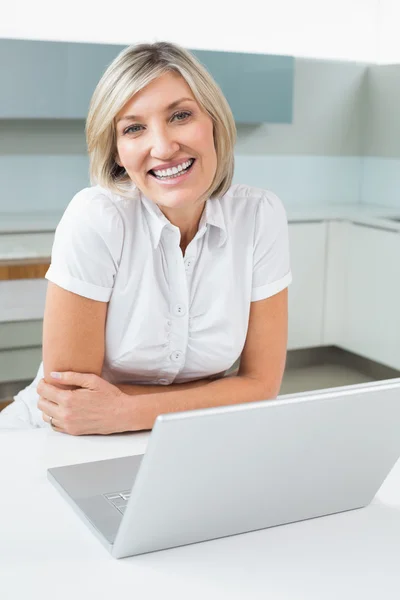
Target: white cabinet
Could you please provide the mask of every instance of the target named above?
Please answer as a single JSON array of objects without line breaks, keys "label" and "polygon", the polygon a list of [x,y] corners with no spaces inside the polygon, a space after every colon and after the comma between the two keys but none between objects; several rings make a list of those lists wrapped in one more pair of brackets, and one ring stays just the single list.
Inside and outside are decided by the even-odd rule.
[{"label": "white cabinet", "polygon": [[327,230],[327,222],[304,222],[302,223],[289,223],[289,233],[291,268],[293,280],[289,287],[289,318],[288,349],[296,349],[323,345],[323,338],[324,293],[325,283],[325,265]]},{"label": "white cabinet", "polygon": [[364,225],[352,224],[348,244],[348,252],[347,267],[343,275],[345,279],[345,309],[342,338],[344,348],[353,352],[391,367],[400,369],[400,233]]},{"label": "white cabinet", "polygon": [[346,276],[349,252],[349,245],[353,226],[351,222],[345,221],[327,221],[327,246],[325,272],[325,293],[324,312],[323,335],[323,345],[328,346],[344,346],[344,339],[346,303]]},{"label": "white cabinet", "polygon": [[22,381],[34,378],[42,358],[42,320],[35,320],[33,321],[21,321],[0,323],[0,383],[13,381]]},{"label": "white cabinet", "polygon": [[26,279],[8,280],[0,281],[0,322],[31,320],[43,319],[47,287],[47,279]]}]

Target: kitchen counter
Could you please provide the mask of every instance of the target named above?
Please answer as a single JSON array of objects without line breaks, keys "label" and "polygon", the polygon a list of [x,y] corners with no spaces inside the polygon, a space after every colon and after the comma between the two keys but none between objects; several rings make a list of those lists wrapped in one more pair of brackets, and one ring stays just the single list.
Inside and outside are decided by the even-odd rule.
[{"label": "kitchen counter", "polygon": [[[62,216],[62,212],[38,212],[30,213],[0,214],[0,262],[4,261],[28,259],[43,259],[50,258],[55,228]],[[297,206],[285,204],[288,219],[289,223],[308,222],[326,220],[347,220],[358,223],[400,232],[400,208],[375,205],[347,204],[315,205],[307,205]],[[398,221],[390,219],[399,219]]]}]

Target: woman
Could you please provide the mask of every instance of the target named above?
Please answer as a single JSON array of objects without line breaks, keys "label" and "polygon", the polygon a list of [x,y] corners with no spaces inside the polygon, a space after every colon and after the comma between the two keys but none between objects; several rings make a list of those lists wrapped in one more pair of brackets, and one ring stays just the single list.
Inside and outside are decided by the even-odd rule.
[{"label": "woman", "polygon": [[[287,287],[291,281],[286,213],[280,200],[271,192],[243,185],[232,185],[236,131],[231,109],[218,86],[202,65],[187,50],[170,43],[162,42],[126,47],[107,69],[92,96],[86,127],[92,186],[81,190],[70,202],[57,228],[52,253],[43,329],[43,362],[34,381],[0,415],[0,427],[44,426],[49,423],[55,430],[75,435],[151,429],[158,414],[164,413],[275,398],[279,391],[285,365],[287,338]],[[241,355],[240,367],[236,377],[223,376]]]}]

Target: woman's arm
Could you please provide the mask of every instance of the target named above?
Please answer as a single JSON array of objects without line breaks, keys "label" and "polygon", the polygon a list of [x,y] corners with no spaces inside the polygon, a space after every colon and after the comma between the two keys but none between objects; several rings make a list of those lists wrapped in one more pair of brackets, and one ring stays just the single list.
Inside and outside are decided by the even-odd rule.
[{"label": "woman's arm", "polygon": [[[43,327],[43,355],[44,377],[45,381],[54,385],[54,380],[50,376],[51,371],[74,371],[82,373],[90,372],[100,376],[104,360],[105,346],[105,326],[108,303],[90,299],[68,291],[49,281],[46,299]],[[68,386],[57,384],[60,388],[69,389],[75,386]]]},{"label": "woman's arm", "polygon": [[266,299],[252,302],[245,346],[242,355],[238,377],[229,377],[210,382],[203,386],[190,389],[131,396],[105,381],[89,370],[85,374],[69,371],[61,374],[60,382],[77,385],[79,389],[71,390],[60,390],[55,387],[41,382],[38,387],[39,394],[46,397],[39,401],[39,407],[48,415],[53,416],[57,429],[77,435],[95,433],[107,434],[115,432],[151,429],[155,420],[159,414],[271,399],[278,395],[285,366],[287,339],[288,301],[287,287],[280,292]]},{"label": "woman's arm", "polygon": [[[78,422],[81,430],[87,420],[88,427],[93,427],[95,432],[125,430],[125,414],[122,399],[126,397],[135,396],[143,397],[165,392],[165,386],[130,385],[126,384],[114,386],[101,379],[101,390],[90,389],[90,393],[80,394],[74,406],[69,401],[66,391],[77,390],[85,384],[78,382],[64,382],[51,376],[51,372],[71,372],[79,374],[101,375],[105,351],[105,326],[108,303],[90,299],[68,291],[49,281],[43,327],[43,352],[44,382],[59,390],[57,395],[48,395],[41,381],[37,389],[40,396],[38,407],[42,412],[42,417],[46,422],[52,416],[57,429],[67,431],[65,423]],[[170,390],[181,391],[202,387],[210,383],[210,378],[187,383],[168,386]],[[134,405],[129,405],[130,415]]]},{"label": "woman's arm", "polygon": [[268,298],[251,303],[248,331],[244,349],[241,356],[239,372],[237,377],[228,377],[208,383],[205,387],[183,391],[171,391],[165,390],[165,394],[153,394],[131,399],[131,420],[126,425],[131,429],[151,429],[158,414],[242,403],[252,401],[258,401],[276,398],[279,393],[286,361],[288,326],[288,289],[287,288]]}]

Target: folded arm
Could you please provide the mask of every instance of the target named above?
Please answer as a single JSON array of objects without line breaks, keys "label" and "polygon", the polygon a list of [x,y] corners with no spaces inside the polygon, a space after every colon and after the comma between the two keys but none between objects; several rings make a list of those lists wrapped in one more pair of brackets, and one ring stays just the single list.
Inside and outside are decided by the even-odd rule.
[{"label": "folded arm", "polygon": [[288,322],[288,289],[285,289],[270,297],[251,304],[248,330],[244,349],[241,355],[240,368],[236,377],[228,377],[210,382],[202,388],[196,387],[184,390],[167,390],[163,393],[152,394],[145,396],[137,396],[131,400],[131,407],[129,411],[129,400],[125,398],[130,429],[150,429],[159,414],[234,404],[272,399],[276,398],[279,393],[286,361]]},{"label": "folded arm", "polygon": [[[151,429],[158,414],[275,398],[279,391],[285,364],[287,337],[287,289],[269,298],[252,303],[246,340],[237,377],[226,377],[215,381],[208,379],[167,386],[113,385],[100,378],[105,350],[105,327],[107,304],[85,298],[64,290],[54,284],[49,284],[44,321],[43,344],[44,381],[39,383],[38,390],[40,397],[38,405],[43,412],[43,420],[48,421],[52,417],[56,429],[72,434],[93,433],[108,433]],[[51,376],[53,371],[64,373],[59,380]]]}]

